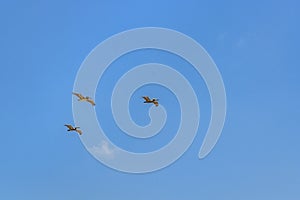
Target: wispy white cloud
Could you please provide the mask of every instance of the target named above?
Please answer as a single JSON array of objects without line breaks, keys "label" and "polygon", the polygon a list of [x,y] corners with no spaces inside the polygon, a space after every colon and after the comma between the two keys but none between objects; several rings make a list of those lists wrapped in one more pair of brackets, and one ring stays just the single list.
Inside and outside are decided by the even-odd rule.
[{"label": "wispy white cloud", "polygon": [[252,32],[245,32],[238,35],[236,34],[224,32],[217,35],[216,40],[220,45],[225,45],[229,47],[241,48],[246,47],[255,39],[256,35],[256,33]]},{"label": "wispy white cloud", "polygon": [[220,42],[224,42],[224,41],[227,37],[227,33],[225,32],[221,33],[217,36],[217,41]]},{"label": "wispy white cloud", "polygon": [[255,42],[255,39],[256,41],[258,36],[256,32],[247,32],[243,34],[236,40],[236,45],[234,45],[238,48],[246,47],[250,47],[248,46],[252,44],[251,43]]},{"label": "wispy white cloud", "polygon": [[238,47],[242,47],[246,45],[246,38],[245,37],[241,37],[237,40],[236,45]]},{"label": "wispy white cloud", "polygon": [[110,145],[107,141],[102,141],[102,143],[94,146],[90,148],[89,149],[90,152],[95,155],[101,157],[110,158],[110,159],[114,158],[115,151],[114,147]]}]

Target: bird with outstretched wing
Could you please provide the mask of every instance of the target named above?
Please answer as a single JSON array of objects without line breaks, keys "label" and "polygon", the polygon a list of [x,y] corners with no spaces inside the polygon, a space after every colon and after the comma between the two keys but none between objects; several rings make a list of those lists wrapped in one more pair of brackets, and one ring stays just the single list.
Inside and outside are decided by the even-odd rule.
[{"label": "bird with outstretched wing", "polygon": [[145,96],[141,97],[145,100],[144,103],[152,103],[156,106],[160,105],[158,103],[158,99],[153,98],[152,100],[147,96]]},{"label": "bird with outstretched wing", "polygon": [[96,105],[94,101],[89,97],[87,96],[88,97],[84,97],[82,94],[73,92],[72,94],[78,97],[79,98],[78,101],[84,101],[88,102],[92,105],[95,106]]},{"label": "bird with outstretched wing", "polygon": [[63,125],[65,126],[69,129],[66,131],[74,131],[78,133],[80,135],[82,135],[82,131],[77,128],[81,128],[79,127],[75,127],[75,128],[71,125],[67,124]]}]

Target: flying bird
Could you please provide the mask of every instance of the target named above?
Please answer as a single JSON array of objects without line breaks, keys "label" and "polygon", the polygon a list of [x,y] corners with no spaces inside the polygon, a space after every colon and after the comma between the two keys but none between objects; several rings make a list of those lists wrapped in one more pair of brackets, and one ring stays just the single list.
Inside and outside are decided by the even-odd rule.
[{"label": "flying bird", "polygon": [[94,101],[89,97],[88,96],[84,97],[82,94],[73,92],[72,94],[78,97],[79,98],[78,101],[86,101],[90,103],[91,105],[95,106],[96,105]]},{"label": "flying bird", "polygon": [[145,100],[144,103],[152,103],[156,106],[160,105],[158,103],[158,99],[153,98],[152,100],[147,96],[145,96],[141,97]]},{"label": "flying bird", "polygon": [[66,124],[63,126],[65,126],[69,129],[66,131],[75,131],[80,135],[82,135],[82,131],[77,128],[81,128],[79,127],[75,127],[75,128],[71,125]]}]

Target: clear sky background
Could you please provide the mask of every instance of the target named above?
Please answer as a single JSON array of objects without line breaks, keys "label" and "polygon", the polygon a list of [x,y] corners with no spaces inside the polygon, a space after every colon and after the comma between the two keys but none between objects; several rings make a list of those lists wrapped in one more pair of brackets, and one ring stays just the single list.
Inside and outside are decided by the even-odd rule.
[{"label": "clear sky background", "polygon": [[[0,51],[1,63],[0,84],[2,96],[0,118],[1,128],[0,151],[0,199],[11,200],[19,199],[26,200],[42,199],[77,200],[111,199],[170,200],[192,199],[221,200],[266,200],[298,200],[300,196],[300,131],[299,126],[300,114],[299,47],[300,43],[299,10],[300,4],[297,0],[277,1],[198,1],[194,0],[182,1],[114,1],[31,1],[9,1],[0,3]],[[65,122],[73,124],[71,94],[76,74],[83,60],[95,46],[112,35],[126,30],[146,26],[156,26],[174,29],[192,37],[204,47],[215,61],[223,77],[227,93],[228,109],[226,122],[221,138],[209,156],[199,161],[197,155],[209,121],[209,96],[204,83],[192,75],[192,81],[200,81],[196,88],[201,108],[201,125],[195,141],[186,153],[174,164],[162,170],[148,174],[128,174],[115,171],[103,165],[92,157],[85,149],[77,135],[66,132]],[[150,61],[163,62],[180,69],[183,62],[170,55],[156,55],[160,52],[143,51],[118,60],[100,83],[97,91],[96,100],[97,105],[106,105],[99,102],[109,91],[118,75],[113,73],[119,65],[128,67]],[[160,139],[156,138],[149,144],[131,141],[120,133],[108,135],[113,142],[130,150],[142,151],[153,150],[170,140],[172,131]],[[132,105],[140,104],[140,99],[134,98],[130,107],[134,119],[140,124],[148,124],[144,112],[148,109],[142,104],[136,108]],[[169,110],[175,112],[179,108],[174,97],[166,91],[160,94],[171,97],[173,104],[161,100]],[[98,114],[107,113],[106,121],[101,122],[109,129],[109,107],[100,106],[96,108]],[[136,93],[133,97],[140,97],[144,91],[155,96],[156,87],[149,87]],[[178,116],[174,115],[174,121],[167,124],[171,130],[176,129],[176,121]]]}]

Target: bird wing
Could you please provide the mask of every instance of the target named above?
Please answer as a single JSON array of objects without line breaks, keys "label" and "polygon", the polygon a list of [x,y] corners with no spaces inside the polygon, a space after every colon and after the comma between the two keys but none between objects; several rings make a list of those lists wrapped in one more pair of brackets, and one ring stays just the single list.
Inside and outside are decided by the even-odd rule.
[{"label": "bird wing", "polygon": [[153,102],[155,106],[158,106],[159,105],[157,101],[155,101]]},{"label": "bird wing", "polygon": [[149,97],[147,96],[143,96],[142,99],[143,97],[145,101],[151,101]]},{"label": "bird wing", "polygon": [[90,103],[94,106],[96,105],[94,101],[91,99],[89,99],[85,100]]},{"label": "bird wing", "polygon": [[65,124],[64,126],[68,127],[70,129],[74,129],[72,126],[72,125]]},{"label": "bird wing", "polygon": [[82,131],[77,129],[76,132],[80,135],[82,135]]},{"label": "bird wing", "polygon": [[72,94],[76,96],[80,99],[83,99],[85,97],[81,95],[81,94],[73,92]]}]

